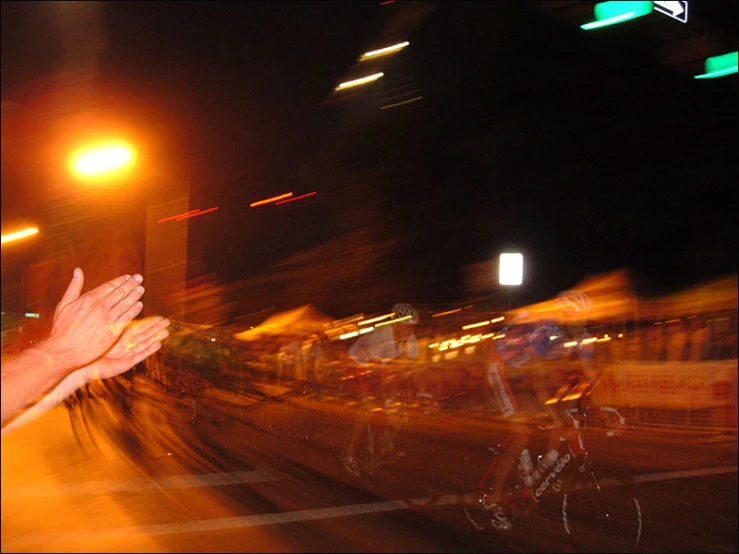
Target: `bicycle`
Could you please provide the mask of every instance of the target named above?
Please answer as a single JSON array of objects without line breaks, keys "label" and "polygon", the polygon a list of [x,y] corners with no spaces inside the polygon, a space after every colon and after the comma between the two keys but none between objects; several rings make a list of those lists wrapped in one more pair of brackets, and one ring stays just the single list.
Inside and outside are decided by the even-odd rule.
[{"label": "bicycle", "polygon": [[[615,427],[606,432],[607,436],[615,436],[627,427],[625,418],[615,408],[602,406],[595,415],[592,409],[579,407],[563,411],[571,420],[575,437],[569,440],[561,439],[558,461],[529,486],[525,486],[519,459],[519,471],[513,472],[506,484],[500,502],[504,504],[515,527],[524,521],[529,520],[545,498],[551,498],[555,501],[562,530],[571,547],[577,551],[594,552],[607,540],[606,547],[611,548],[619,544],[626,551],[630,551],[643,541],[645,518],[644,497],[626,470],[602,462],[590,456],[584,442],[583,429],[596,416],[615,419]],[[473,493],[457,496],[467,520],[479,531],[495,530],[494,520],[488,510],[493,506],[487,496],[491,489],[490,482],[498,457],[509,446],[507,441],[489,449],[495,457]],[[556,426],[538,426],[542,430],[552,430]]]},{"label": "bicycle", "polygon": [[[355,444],[354,452],[349,456],[348,447],[351,431],[347,434],[342,447],[340,457],[346,471],[355,477],[371,476],[381,467],[388,463],[391,457],[396,460],[405,458],[407,453],[398,446],[398,437],[408,427],[409,421],[407,392],[401,388],[386,397],[384,401],[373,396],[368,396],[361,401],[353,421],[363,416],[362,411],[370,410],[370,413],[363,425],[361,432]],[[406,498],[402,500],[409,508],[419,509],[434,505],[439,497],[434,496],[426,498]]]}]

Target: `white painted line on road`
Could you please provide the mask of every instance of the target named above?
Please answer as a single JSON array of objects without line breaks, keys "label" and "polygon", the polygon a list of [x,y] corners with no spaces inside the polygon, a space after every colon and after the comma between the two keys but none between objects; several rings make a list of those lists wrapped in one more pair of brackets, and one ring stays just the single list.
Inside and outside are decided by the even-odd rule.
[{"label": "white painted line on road", "polygon": [[[262,514],[247,516],[145,525],[137,527],[128,527],[58,533],[29,534],[15,538],[4,538],[3,546],[6,550],[21,546],[81,542],[91,542],[139,537],[193,533],[276,525],[341,517],[355,516],[409,509],[402,501],[396,500],[280,513]],[[739,469],[734,466],[721,467],[640,475],[634,478],[639,482],[644,482],[722,474],[735,472]],[[207,478],[221,484],[228,484],[227,479],[216,477],[220,476],[249,475],[253,482],[259,482],[260,478],[254,479],[254,474],[262,473],[269,481],[274,479],[265,472],[237,472],[233,474],[206,474]],[[457,494],[447,494],[440,498],[437,505],[454,504],[457,500]],[[202,484],[194,485],[183,485],[187,480],[177,476],[180,481],[179,485],[170,479],[171,486],[206,486]],[[238,479],[232,482],[246,482]],[[191,476],[198,479],[203,476]]]},{"label": "white painted line on road", "polygon": [[674,471],[662,473],[647,474],[634,476],[634,480],[637,482],[646,482],[693,477],[730,473],[739,471],[739,467],[735,466],[727,466],[723,467],[690,470]]},{"label": "white painted line on road", "polygon": [[4,488],[2,495],[3,499],[15,499],[31,497],[50,497],[64,495],[73,496],[77,495],[102,494],[120,492],[133,492],[141,490],[189,488],[250,484],[274,481],[278,479],[263,471],[256,470],[225,473],[215,473],[169,476],[151,480],[136,478],[120,480],[97,481],[40,485],[28,485],[14,489],[10,487]]},{"label": "white painted line on road", "polygon": [[227,530],[298,522],[360,515],[408,509],[401,501],[385,501],[380,502],[341,506],[299,511],[236,517],[146,525],[142,526],[56,533],[33,534],[2,541],[4,550],[15,548],[20,546],[82,542],[95,542],[104,540],[127,539],[138,536],[154,536]]}]

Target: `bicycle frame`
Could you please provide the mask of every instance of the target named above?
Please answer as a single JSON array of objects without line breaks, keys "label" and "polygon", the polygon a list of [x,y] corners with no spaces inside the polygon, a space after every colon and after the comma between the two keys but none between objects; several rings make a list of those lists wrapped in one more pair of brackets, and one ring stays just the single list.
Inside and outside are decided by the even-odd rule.
[{"label": "bicycle frame", "polygon": [[[549,489],[558,494],[561,490],[565,476],[575,470],[581,469],[587,461],[587,452],[580,427],[580,422],[575,416],[580,410],[576,408],[564,411],[571,419],[576,434],[572,440],[566,441],[562,439],[562,444],[559,449],[560,453],[556,463],[530,487],[526,487],[522,475],[517,471],[516,486],[504,488],[503,497],[517,516],[524,515],[528,517],[544,496]],[[484,504],[489,488],[489,480],[493,473],[498,460],[498,456],[510,445],[510,434],[504,442],[493,450],[495,456],[486,472],[476,488]],[[552,430],[555,426],[551,425],[545,427],[539,426],[540,430]]]},{"label": "bicycle frame", "polygon": [[[385,429],[383,433],[377,433],[373,426],[373,421],[377,414],[372,412],[371,419],[364,424],[362,433],[366,433],[366,442],[367,450],[365,455],[359,454],[361,439],[357,445],[357,458],[369,473],[381,466],[386,455],[390,452],[394,450],[394,444],[397,437],[403,429],[407,426],[408,420],[408,415],[406,411],[404,402],[400,399],[401,405],[400,420],[396,423],[390,424],[391,429]],[[384,415],[389,415],[387,410],[375,407],[371,412],[384,411]],[[346,452],[346,438],[342,451]],[[360,405],[359,410],[366,409]],[[380,437],[381,434],[386,436],[383,438]]]},{"label": "bicycle frame", "polygon": [[[370,454],[369,465],[371,469],[375,469],[381,465],[384,458],[388,453],[394,450],[394,443],[396,438],[402,429],[406,426],[408,419],[407,413],[403,412],[400,420],[387,437],[382,440],[378,440],[378,434],[373,431],[371,423],[366,424],[367,439],[369,446]],[[378,451],[375,446],[381,446]]]}]

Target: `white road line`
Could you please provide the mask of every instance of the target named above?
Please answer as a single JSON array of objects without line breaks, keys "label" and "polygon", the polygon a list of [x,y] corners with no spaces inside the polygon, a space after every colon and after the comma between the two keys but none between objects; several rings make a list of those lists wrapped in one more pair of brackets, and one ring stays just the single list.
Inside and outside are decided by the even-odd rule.
[{"label": "white road line", "polygon": [[97,530],[56,533],[31,534],[3,541],[3,550],[30,545],[71,543],[76,542],[93,542],[105,540],[150,536],[203,532],[246,528],[349,516],[353,516],[408,509],[400,500],[332,507],[300,511],[204,520],[179,522]]},{"label": "white road line", "polygon": [[192,488],[245,484],[275,481],[276,478],[261,470],[224,473],[214,473],[170,476],[151,480],[136,478],[120,480],[97,481],[41,485],[29,485],[13,489],[9,487],[3,489],[2,500],[32,497],[48,497],[64,495],[68,496],[122,492],[133,492],[141,490]]},{"label": "white road line", "polygon": [[[33,534],[3,540],[3,549],[10,549],[21,546],[81,542],[90,542],[137,537],[191,533],[255,527],[369,514],[410,509],[402,501],[396,500],[279,513],[263,514],[247,516],[178,522],[96,530]],[[238,472],[230,474],[205,474],[206,479],[202,480],[202,476],[191,476],[197,484],[187,485],[188,480],[181,477],[164,479],[156,482],[160,485],[168,482],[170,487],[205,486],[204,481],[209,480],[220,485],[232,482],[248,482],[233,476],[248,476],[249,482],[271,481],[275,479],[263,472]],[[739,468],[732,466],[640,475],[635,477],[637,481],[644,482],[722,474],[736,472]],[[437,505],[454,504],[457,500],[457,494],[447,494],[440,498]],[[262,474],[267,479],[260,479],[254,474]],[[231,476],[224,479],[217,476]]]},{"label": "white road line", "polygon": [[739,467],[735,466],[726,466],[722,467],[691,470],[674,471],[670,472],[649,474],[634,476],[634,481],[639,482],[646,482],[693,477],[730,473],[739,471]]}]

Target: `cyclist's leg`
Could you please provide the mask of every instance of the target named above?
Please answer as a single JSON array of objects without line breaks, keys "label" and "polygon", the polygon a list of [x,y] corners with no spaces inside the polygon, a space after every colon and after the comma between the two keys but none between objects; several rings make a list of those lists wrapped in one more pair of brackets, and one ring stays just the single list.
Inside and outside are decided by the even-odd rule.
[{"label": "cyclist's leg", "polygon": [[372,415],[370,397],[370,387],[368,374],[360,366],[355,373],[355,381],[357,389],[357,394],[359,402],[359,407],[354,418],[351,428],[346,439],[344,451],[344,459],[345,465],[355,463],[356,446],[364,427],[370,420]]},{"label": "cyclist's leg", "polygon": [[487,497],[488,503],[496,503],[500,501],[505,483],[521,451],[528,445],[532,430],[530,426],[525,422],[523,418],[509,418],[510,442],[508,446],[498,457],[492,476],[491,489]]},{"label": "cyclist's leg", "polygon": [[360,404],[356,414],[346,442],[346,454],[353,456],[356,450],[356,444],[364,426],[370,421],[370,417],[372,413],[367,396],[360,399]]}]

